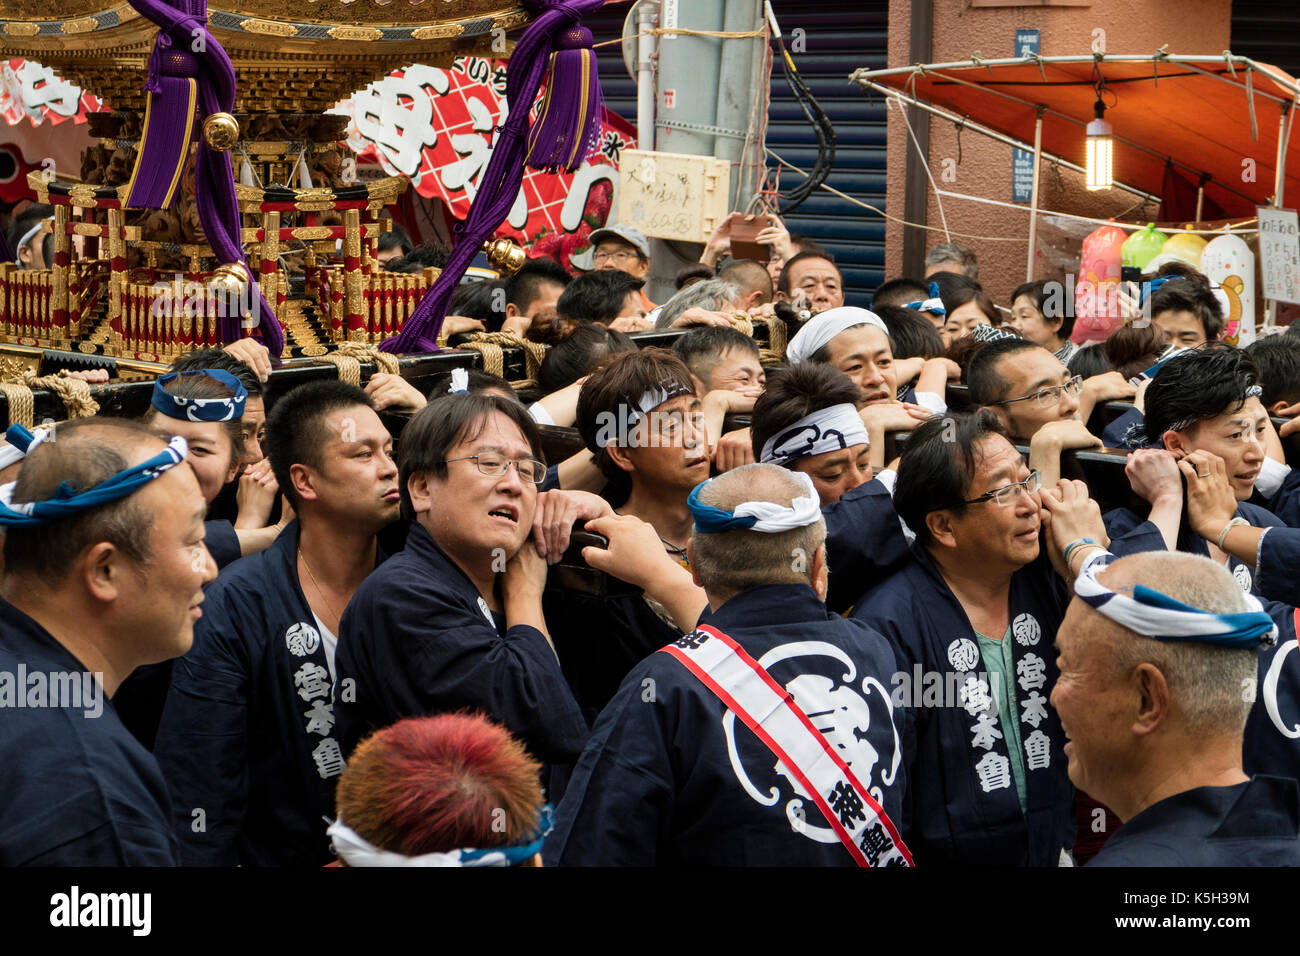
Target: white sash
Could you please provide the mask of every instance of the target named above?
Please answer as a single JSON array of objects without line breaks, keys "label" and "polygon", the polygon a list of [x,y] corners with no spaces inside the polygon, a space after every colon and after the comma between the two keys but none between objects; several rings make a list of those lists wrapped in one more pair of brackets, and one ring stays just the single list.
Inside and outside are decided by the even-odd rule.
[{"label": "white sash", "polygon": [[832,829],[859,866],[912,866],[912,858],[891,820],[828,741],[797,706],[790,695],[766,670],[732,639],[711,626],[704,625],[661,650],[675,657],[756,734],[812,798]]}]

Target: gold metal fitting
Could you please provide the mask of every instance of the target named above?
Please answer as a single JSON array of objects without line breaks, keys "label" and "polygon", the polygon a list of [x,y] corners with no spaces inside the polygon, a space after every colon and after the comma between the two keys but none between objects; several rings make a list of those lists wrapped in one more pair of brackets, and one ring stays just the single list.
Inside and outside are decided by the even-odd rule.
[{"label": "gold metal fitting", "polygon": [[510,239],[502,237],[483,244],[483,250],[486,254],[489,265],[500,273],[509,274],[515,274],[526,262],[528,257],[525,249]]},{"label": "gold metal fitting", "polygon": [[227,151],[233,148],[238,141],[240,130],[238,122],[234,116],[225,112],[217,112],[209,115],[203,122],[202,133],[205,142],[209,148],[219,151]]},{"label": "gold metal fitting", "polygon": [[233,262],[220,265],[214,270],[211,277],[211,284],[222,287],[228,295],[240,295],[251,282],[251,275],[246,265],[242,262]]}]

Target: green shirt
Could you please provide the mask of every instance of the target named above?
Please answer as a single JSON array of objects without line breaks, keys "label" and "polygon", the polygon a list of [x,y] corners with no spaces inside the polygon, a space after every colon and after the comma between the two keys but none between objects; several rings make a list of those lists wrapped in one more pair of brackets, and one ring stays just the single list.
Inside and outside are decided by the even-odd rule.
[{"label": "green shirt", "polygon": [[996,684],[996,699],[1000,725],[1010,760],[1016,790],[1023,813],[1027,812],[1026,779],[1025,760],[1021,740],[1015,691],[1015,671],[1012,653],[1012,632],[1009,626],[1000,641],[976,632],[984,667],[989,676],[991,686]]}]

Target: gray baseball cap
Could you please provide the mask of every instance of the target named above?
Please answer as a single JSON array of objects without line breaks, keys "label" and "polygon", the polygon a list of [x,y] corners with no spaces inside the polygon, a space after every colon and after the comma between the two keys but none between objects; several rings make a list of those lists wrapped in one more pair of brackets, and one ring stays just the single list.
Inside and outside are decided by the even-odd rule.
[{"label": "gray baseball cap", "polygon": [[588,271],[594,268],[594,252],[599,243],[608,239],[617,239],[632,245],[644,258],[649,259],[649,247],[647,239],[641,231],[621,224],[603,227],[592,232],[589,237],[590,247],[582,253],[570,256],[570,262],[577,268]]}]

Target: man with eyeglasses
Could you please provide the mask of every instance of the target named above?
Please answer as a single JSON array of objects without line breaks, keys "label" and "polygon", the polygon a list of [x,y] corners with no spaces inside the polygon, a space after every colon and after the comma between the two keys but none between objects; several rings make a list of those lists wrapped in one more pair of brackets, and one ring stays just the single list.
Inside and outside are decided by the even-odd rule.
[{"label": "man with eyeglasses", "polygon": [[[1271,528],[1283,526],[1273,513],[1248,501],[1266,473],[1289,470],[1279,462],[1281,447],[1260,399],[1253,362],[1247,354],[1231,347],[1188,351],[1169,360],[1156,375],[1146,392],[1145,419],[1148,435],[1163,447],[1147,452],[1160,460],[1161,472],[1146,498],[1153,503],[1147,515],[1124,507],[1105,514],[1109,535],[1126,537],[1126,553],[1142,550],[1175,550],[1208,557],[1229,570],[1242,590],[1264,598],[1252,571]],[[1263,599],[1264,608],[1279,626],[1278,646],[1260,656],[1256,701],[1246,727],[1244,757],[1246,773],[1273,773],[1300,778],[1300,747],[1294,729],[1300,722],[1300,656],[1295,655],[1295,609],[1290,605]],[[1190,498],[1200,496],[1205,482],[1230,490],[1236,506],[1225,503],[1214,509],[1215,519],[1206,520],[1203,507],[1189,508],[1190,518],[1183,520],[1184,481]],[[1227,538],[1240,526],[1264,530],[1255,537],[1256,561],[1245,561],[1230,553]]]},{"label": "man with eyeglasses", "polygon": [[[590,237],[591,249],[589,262],[584,263],[581,255],[571,259],[578,268],[601,270],[611,269],[624,272],[635,278],[645,280],[649,274],[650,264],[649,242],[641,231],[626,225],[617,224],[592,231]],[[647,297],[643,287],[638,290],[645,313],[656,307]]]},{"label": "man with eyeglasses", "polygon": [[1018,443],[1027,443],[1030,449],[1029,466],[1041,472],[1045,486],[1052,487],[1060,477],[1060,453],[1072,449],[1100,448],[1103,442],[1088,431],[1085,424],[1097,402],[1132,396],[1134,389],[1114,371],[1085,380],[1073,375],[1049,349],[1023,338],[1001,338],[982,347],[970,361],[967,377],[972,401],[991,410],[1009,436]]},{"label": "man with eyeglasses", "polygon": [[[587,726],[561,672],[541,606],[548,564],[537,541],[550,504],[537,491],[545,476],[537,428],[522,405],[491,393],[451,394],[432,401],[411,420],[402,436],[399,483],[403,516],[413,520],[404,550],[366,579],[344,612],[338,652],[338,728],[345,755],[366,735],[405,716],[472,710],[483,711],[520,737],[535,757],[548,765],[551,790],[558,792],[587,735]],[[595,517],[608,507],[565,517]]]},{"label": "man with eyeglasses", "polygon": [[912,433],[900,462],[894,508],[916,534],[911,562],[863,594],[852,614],[886,635],[896,654],[895,701],[904,716],[904,837],[920,866],[1057,866],[1074,839],[1073,790],[1067,775],[1060,724],[1048,701],[1058,675],[1051,645],[1070,597],[1062,577],[1084,541],[1107,544],[1098,509],[1081,482],[1062,481],[1053,489],[1044,488],[989,411],[954,415],[925,422]]}]

